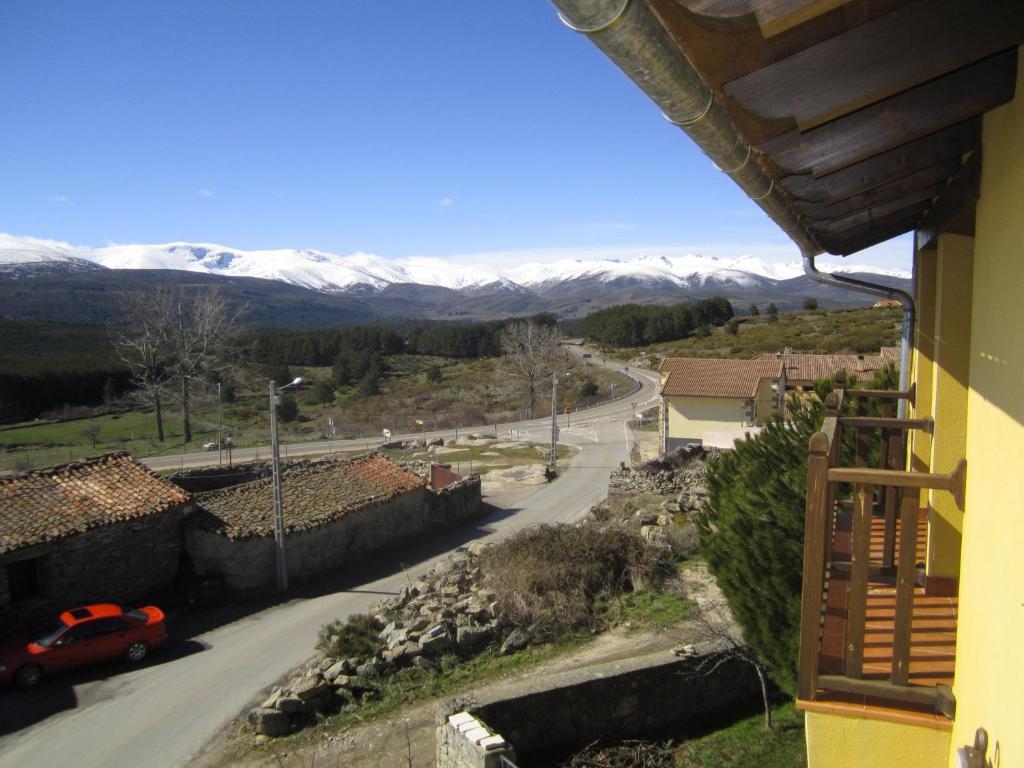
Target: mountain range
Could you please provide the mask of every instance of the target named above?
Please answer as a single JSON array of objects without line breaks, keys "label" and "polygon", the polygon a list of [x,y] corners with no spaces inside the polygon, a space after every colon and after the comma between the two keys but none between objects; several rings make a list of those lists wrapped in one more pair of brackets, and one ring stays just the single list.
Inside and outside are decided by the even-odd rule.
[{"label": "mountain range", "polygon": [[[116,321],[117,308],[112,301],[119,292],[163,283],[213,284],[248,304],[250,322],[287,324],[291,302],[299,302],[297,324],[351,321],[392,317],[444,317],[485,318],[550,311],[567,318],[578,317],[605,306],[622,302],[669,303],[720,294],[735,302],[774,302],[781,308],[794,307],[813,295],[822,306],[856,306],[870,303],[870,297],[838,289],[828,289],[805,279],[799,262],[776,263],[745,255],[729,260],[699,255],[667,256],[655,254],[626,259],[564,260],[528,263],[504,270],[428,257],[392,260],[364,252],[341,256],[322,251],[303,249],[245,250],[206,243],[185,243],[114,245],[94,248],[0,234],[0,318],[61,320],[67,322]],[[829,268],[904,288],[910,283],[907,272],[846,264]],[[61,298],[75,297],[71,306],[60,306]],[[274,305],[275,315],[268,316],[268,305]]]}]

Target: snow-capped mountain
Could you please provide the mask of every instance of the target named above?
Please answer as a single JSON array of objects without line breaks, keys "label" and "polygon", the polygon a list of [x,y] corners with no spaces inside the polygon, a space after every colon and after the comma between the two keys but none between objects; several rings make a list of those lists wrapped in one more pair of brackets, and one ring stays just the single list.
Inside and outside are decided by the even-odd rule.
[{"label": "snow-capped mountain", "polygon": [[[414,290],[420,301],[452,305],[451,290],[468,300],[505,295],[504,308],[545,305],[578,306],[578,311],[617,301],[679,300],[685,295],[722,295],[773,300],[773,294],[794,293],[793,281],[803,285],[801,262],[777,262],[746,255],[731,259],[692,254],[680,255],[647,254],[629,258],[559,259],[537,261],[500,269],[464,257],[451,260],[426,257],[391,259],[360,252],[343,256],[311,249],[246,250],[208,243],[131,244],[85,247],[54,241],[0,234],[0,276],[29,277],[35,275],[94,270],[175,270],[224,277],[264,278],[323,293],[385,298]],[[819,265],[824,270],[873,274],[900,281],[910,277],[905,272],[858,265]]]}]

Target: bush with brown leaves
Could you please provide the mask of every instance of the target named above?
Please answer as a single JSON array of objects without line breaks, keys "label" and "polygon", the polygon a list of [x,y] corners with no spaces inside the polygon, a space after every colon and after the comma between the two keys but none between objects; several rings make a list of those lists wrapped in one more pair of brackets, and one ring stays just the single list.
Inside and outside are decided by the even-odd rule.
[{"label": "bush with brown leaves", "polygon": [[537,640],[554,640],[573,630],[595,628],[600,621],[596,606],[623,593],[660,584],[673,571],[666,552],[646,545],[637,534],[618,528],[601,528],[593,526],[544,525],[523,530],[485,551],[481,564],[487,586],[494,592],[502,615],[511,625],[524,628]]}]

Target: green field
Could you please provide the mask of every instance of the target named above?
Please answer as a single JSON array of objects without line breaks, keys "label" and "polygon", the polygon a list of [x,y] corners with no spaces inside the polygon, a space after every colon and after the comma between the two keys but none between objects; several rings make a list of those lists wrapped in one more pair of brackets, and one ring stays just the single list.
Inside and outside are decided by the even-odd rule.
[{"label": "green field", "polygon": [[727,357],[750,358],[763,353],[778,352],[789,346],[793,352],[825,354],[842,352],[861,353],[877,353],[880,347],[899,345],[901,312],[898,308],[866,308],[787,312],[778,314],[774,322],[766,315],[740,317],[734,319],[735,334],[729,333],[728,326],[713,329],[710,335],[634,348],[622,348],[609,351],[609,355],[625,361],[642,353],[671,357]]},{"label": "green field", "polygon": [[[484,426],[520,418],[522,404],[492,359],[465,361],[426,356],[399,355],[388,358],[389,372],[381,383],[381,394],[365,397],[354,386],[337,391],[332,402],[316,402],[311,385],[298,392],[299,418],[279,423],[282,444],[322,439],[328,435],[328,419],[333,419],[336,438],[365,437],[376,442],[386,426],[396,434],[443,428],[468,427],[480,432]],[[113,406],[94,409],[90,417],[59,421],[36,421],[0,427],[0,470],[26,470],[72,461],[108,451],[125,450],[139,457],[200,450],[204,443],[216,441],[218,414],[215,387],[195,388],[192,420],[193,440],[185,446],[180,408],[173,402],[164,408],[165,442],[159,443],[153,411]],[[238,449],[268,443],[269,419],[265,377],[255,370],[242,373],[235,401],[223,404],[223,429]],[[621,392],[632,382],[623,374],[577,363],[559,391],[559,407],[580,401],[579,388],[587,377],[598,385],[597,399],[610,396],[613,385]],[[292,374],[302,376],[311,384],[332,374],[329,368],[292,367]],[[550,411],[550,385],[545,381],[535,410],[539,416]],[[427,381],[426,371],[436,364],[443,374],[440,382]],[[464,458],[453,456],[451,461],[470,461],[474,449],[466,449]],[[95,447],[88,429],[98,428]]]}]

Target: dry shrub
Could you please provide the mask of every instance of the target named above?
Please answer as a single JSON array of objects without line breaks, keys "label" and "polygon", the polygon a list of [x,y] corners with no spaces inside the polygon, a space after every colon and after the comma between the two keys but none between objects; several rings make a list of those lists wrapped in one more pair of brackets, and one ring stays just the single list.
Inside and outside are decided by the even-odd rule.
[{"label": "dry shrub", "polygon": [[602,748],[592,744],[565,763],[562,768],[672,768],[676,765],[675,752],[671,744],[654,744],[643,742],[631,741],[615,746]]},{"label": "dry shrub", "polygon": [[649,547],[634,533],[618,528],[604,529],[592,526],[544,525],[520,531],[484,552],[482,566],[487,585],[495,594],[502,615],[511,625],[527,629],[535,639],[555,639],[574,629],[594,627],[598,621],[595,605],[632,590],[659,585],[672,570],[664,550]]},{"label": "dry shrub", "polygon": [[363,657],[372,654],[379,643],[377,634],[384,628],[379,620],[368,614],[355,614],[344,620],[337,620],[321,627],[316,647],[327,655],[337,657]]}]

